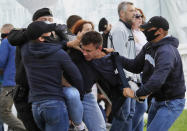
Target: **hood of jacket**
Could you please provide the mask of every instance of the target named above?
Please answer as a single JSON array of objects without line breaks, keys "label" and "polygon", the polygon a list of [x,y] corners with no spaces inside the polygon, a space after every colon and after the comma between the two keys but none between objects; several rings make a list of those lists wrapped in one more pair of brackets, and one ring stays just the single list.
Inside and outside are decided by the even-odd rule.
[{"label": "hood of jacket", "polygon": [[170,36],[168,36],[164,38],[163,39],[156,43],[152,43],[152,47],[155,48],[153,47],[158,47],[163,45],[166,44],[170,44],[177,48],[178,48],[179,44],[179,42],[177,38]]},{"label": "hood of jacket", "polygon": [[29,42],[27,48],[28,46],[28,53],[35,57],[39,58],[43,58],[52,54],[56,52],[62,48],[61,44],[55,43],[37,43]]}]

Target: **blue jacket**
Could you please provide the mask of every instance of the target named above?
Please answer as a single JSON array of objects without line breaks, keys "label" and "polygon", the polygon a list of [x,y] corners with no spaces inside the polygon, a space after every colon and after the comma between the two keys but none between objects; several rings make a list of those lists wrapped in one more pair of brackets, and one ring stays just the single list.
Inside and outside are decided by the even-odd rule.
[{"label": "blue jacket", "polygon": [[68,79],[71,84],[79,89],[80,94],[82,93],[83,83],[82,77],[79,70],[78,69],[72,61],[69,56],[65,51],[61,49],[61,45],[60,44],[48,43],[36,43],[30,42],[25,44],[24,44],[21,50],[21,54],[23,59],[23,63],[25,67],[28,79],[30,89],[29,94],[29,102],[39,101],[44,100],[55,99],[62,100],[64,95],[63,96],[62,79],[62,74],[64,73],[68,74],[70,79]]},{"label": "blue jacket", "polygon": [[3,79],[2,86],[6,87],[7,86],[13,86],[17,85],[15,83],[15,51],[16,47],[10,45],[10,44],[7,39],[3,39],[1,44],[0,47],[0,67],[3,71]]},{"label": "blue jacket", "polygon": [[143,71],[142,79],[143,85],[143,87],[136,91],[136,96],[145,96],[150,94],[154,97],[159,101],[167,100],[184,98],[186,89],[182,64],[181,58],[179,53],[177,49],[179,43],[177,39],[173,37],[166,37],[156,43],[149,43],[145,45],[138,56],[134,59],[127,59],[123,57],[122,58],[124,68],[130,71],[135,73],[139,73]]}]

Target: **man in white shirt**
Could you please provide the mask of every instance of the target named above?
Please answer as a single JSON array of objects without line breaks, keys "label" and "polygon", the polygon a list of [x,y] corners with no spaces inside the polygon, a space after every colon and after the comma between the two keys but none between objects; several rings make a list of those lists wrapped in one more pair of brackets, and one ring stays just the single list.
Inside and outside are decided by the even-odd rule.
[{"label": "man in white shirt", "polygon": [[[135,6],[130,2],[129,2],[124,1],[119,4],[118,9],[119,20],[113,27],[111,31],[111,37],[109,37],[108,42],[108,46],[109,48],[113,48],[122,56],[124,56],[130,59],[134,59],[136,55],[136,49],[134,39],[131,28],[132,24],[135,19]],[[132,119],[134,115],[135,111],[135,105],[136,101],[134,99],[128,98],[127,98],[121,108],[119,112],[119,118],[115,117],[114,118],[112,124],[111,131],[132,131]],[[136,83],[140,83],[140,79],[134,74],[125,70],[126,76]]]}]

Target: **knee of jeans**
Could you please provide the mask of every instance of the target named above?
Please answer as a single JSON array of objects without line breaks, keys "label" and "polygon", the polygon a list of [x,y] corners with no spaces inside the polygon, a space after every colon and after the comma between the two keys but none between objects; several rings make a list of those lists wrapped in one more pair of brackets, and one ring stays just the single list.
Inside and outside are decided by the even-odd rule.
[{"label": "knee of jeans", "polygon": [[66,89],[65,93],[64,91],[65,97],[67,100],[75,100],[80,99],[80,95],[78,90],[76,88],[72,87],[68,87],[68,89]]}]

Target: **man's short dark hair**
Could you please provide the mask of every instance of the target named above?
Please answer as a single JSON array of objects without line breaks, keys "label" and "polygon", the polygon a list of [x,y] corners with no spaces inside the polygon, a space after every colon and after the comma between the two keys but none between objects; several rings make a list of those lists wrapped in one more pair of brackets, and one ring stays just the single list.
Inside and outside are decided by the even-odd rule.
[{"label": "man's short dark hair", "polygon": [[85,33],[83,36],[81,41],[82,45],[88,45],[92,43],[94,45],[96,45],[96,47],[100,47],[98,46],[102,45],[103,41],[101,34],[95,31],[92,31]]},{"label": "man's short dark hair", "polygon": [[73,26],[77,21],[82,19],[80,16],[76,15],[73,15],[69,16],[66,22],[68,29],[71,29]]},{"label": "man's short dark hair", "polygon": [[129,5],[133,5],[133,3],[131,2],[124,1],[122,2],[118,5],[118,14],[120,17],[120,11],[122,10],[126,10],[126,6]]}]

